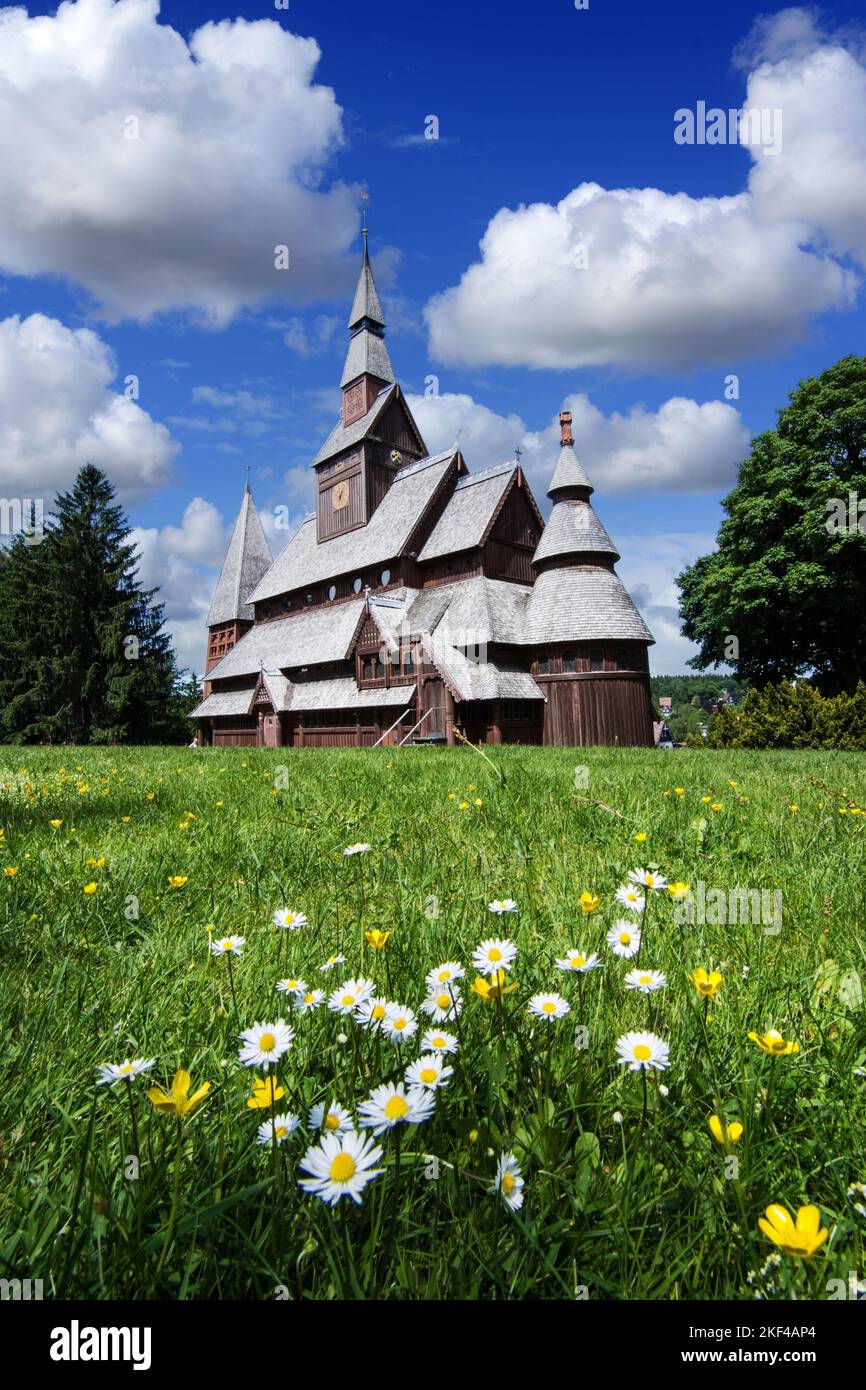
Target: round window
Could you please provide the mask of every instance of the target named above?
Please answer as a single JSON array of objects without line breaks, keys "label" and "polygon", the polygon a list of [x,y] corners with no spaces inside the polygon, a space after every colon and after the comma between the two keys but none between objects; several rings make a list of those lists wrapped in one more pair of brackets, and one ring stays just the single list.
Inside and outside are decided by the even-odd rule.
[{"label": "round window", "polygon": [[390,582],[391,578],[391,574],[390,570],[386,568],[380,573],[379,580],[381,586],[387,586]]},{"label": "round window", "polygon": [[363,581],[361,577],[357,577],[353,580],[352,587],[353,591],[356,595],[360,592],[363,586]]},{"label": "round window", "polygon": [[327,594],[329,601],[333,602],[336,597],[337,591],[336,585],[332,584],[328,589]]}]

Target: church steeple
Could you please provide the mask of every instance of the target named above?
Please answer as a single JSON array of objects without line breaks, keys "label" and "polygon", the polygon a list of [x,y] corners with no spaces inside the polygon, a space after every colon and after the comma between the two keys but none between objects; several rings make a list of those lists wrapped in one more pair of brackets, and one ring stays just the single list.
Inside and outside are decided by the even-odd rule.
[{"label": "church steeple", "polygon": [[571,412],[563,411],[560,415],[561,442],[559,455],[547,494],[554,502],[551,514],[533,558],[533,565],[538,573],[548,569],[579,565],[601,565],[611,569],[620,556],[588,500],[594,488],[574,449]]},{"label": "church steeple", "polygon": [[351,337],[340,384],[343,391],[343,424],[347,425],[365,415],[383,387],[394,383],[395,376],[384,338],[385,322],[369,255],[367,231],[365,226],[363,261],[349,319]]}]

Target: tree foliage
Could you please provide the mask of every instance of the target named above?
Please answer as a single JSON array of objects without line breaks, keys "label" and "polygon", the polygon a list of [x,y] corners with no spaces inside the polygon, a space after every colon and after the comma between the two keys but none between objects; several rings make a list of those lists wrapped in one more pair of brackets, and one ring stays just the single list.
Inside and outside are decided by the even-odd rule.
[{"label": "tree foliage", "polygon": [[740,708],[725,708],[714,719],[709,736],[710,746],[718,748],[768,748],[866,750],[866,684],[859,682],[854,693],[826,697],[812,684],[783,682],[750,691]]},{"label": "tree foliage", "polygon": [[[866,357],[848,356],[817,377],[802,381],[779,414],[777,427],[754,438],[749,458],[741,465],[738,484],[723,503],[726,516],[719,531],[717,551],[699,558],[678,577],[684,635],[699,644],[699,654],[689,664],[700,670],[729,661],[738,676],[758,685],[808,675],[827,693],[853,689],[866,669],[866,629],[862,621],[863,594],[866,589],[866,515],[858,526],[857,502],[866,502]],[[844,503],[847,516],[850,493],[855,497],[854,524],[830,529],[839,508],[830,509],[833,498]],[[731,636],[737,640],[738,652],[731,657]]]}]

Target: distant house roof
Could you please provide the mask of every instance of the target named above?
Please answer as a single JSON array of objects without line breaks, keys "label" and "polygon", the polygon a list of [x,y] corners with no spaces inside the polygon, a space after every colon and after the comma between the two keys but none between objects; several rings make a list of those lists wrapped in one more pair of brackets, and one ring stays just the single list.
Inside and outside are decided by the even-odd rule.
[{"label": "distant house roof", "polygon": [[212,600],[207,618],[208,627],[240,619],[251,620],[254,614],[248,602],[248,595],[272,566],[272,557],[251,492],[246,488],[226,556]]},{"label": "distant house roof", "polygon": [[517,471],[516,463],[506,463],[481,473],[470,474],[460,479],[443,513],[419,554],[419,561],[430,560],[479,546],[510,483]]},{"label": "distant house roof", "polygon": [[318,543],[315,516],[309,517],[303,522],[249,598],[255,602],[356,571],[369,571],[402,554],[425,511],[457,458],[459,452],[454,448],[442,454],[420,460],[399,470],[391,486],[365,526]]}]

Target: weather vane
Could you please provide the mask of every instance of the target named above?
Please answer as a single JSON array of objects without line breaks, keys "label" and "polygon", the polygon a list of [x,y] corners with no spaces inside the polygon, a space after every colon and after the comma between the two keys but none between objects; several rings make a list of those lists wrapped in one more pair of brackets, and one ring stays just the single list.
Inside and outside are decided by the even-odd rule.
[{"label": "weather vane", "polygon": [[363,223],[362,229],[364,237],[367,238],[368,234],[367,221],[367,209],[366,205],[370,197],[369,191],[363,190],[360,195],[363,205],[362,209]]}]

